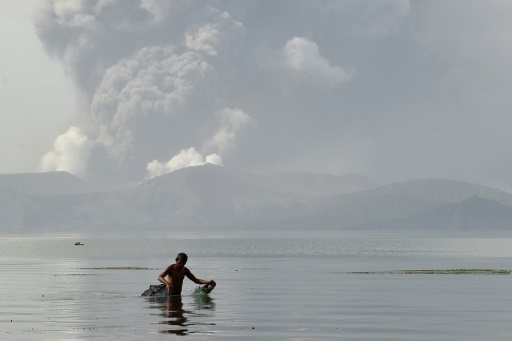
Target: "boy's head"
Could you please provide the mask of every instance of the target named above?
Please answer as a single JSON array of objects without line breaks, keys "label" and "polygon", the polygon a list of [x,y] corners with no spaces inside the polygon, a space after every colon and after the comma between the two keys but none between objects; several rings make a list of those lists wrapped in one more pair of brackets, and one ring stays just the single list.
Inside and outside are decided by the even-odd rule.
[{"label": "boy's head", "polygon": [[180,267],[186,266],[185,265],[188,259],[188,256],[184,253],[179,253],[176,258],[176,265],[178,265]]}]

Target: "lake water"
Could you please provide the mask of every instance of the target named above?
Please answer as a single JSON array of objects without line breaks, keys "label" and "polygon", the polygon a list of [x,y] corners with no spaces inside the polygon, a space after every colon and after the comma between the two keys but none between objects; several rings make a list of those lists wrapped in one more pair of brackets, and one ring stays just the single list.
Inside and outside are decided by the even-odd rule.
[{"label": "lake water", "polygon": [[[272,232],[265,234],[206,234],[137,238],[66,236],[29,237],[11,236],[0,237],[0,340],[48,340],[103,339],[138,340],[145,339],[166,340],[184,337],[189,340],[219,339],[292,340],[512,340],[512,275],[459,274],[455,275],[381,273],[397,270],[452,269],[512,269],[512,237],[499,235],[443,236],[333,233],[325,234]],[[187,266],[198,278],[215,279],[218,285],[208,298],[191,295],[196,285],[185,281],[182,298],[149,298],[140,296],[156,279],[165,266],[171,263],[178,252],[185,252],[190,256]],[[79,239],[84,245],[74,246]]]}]

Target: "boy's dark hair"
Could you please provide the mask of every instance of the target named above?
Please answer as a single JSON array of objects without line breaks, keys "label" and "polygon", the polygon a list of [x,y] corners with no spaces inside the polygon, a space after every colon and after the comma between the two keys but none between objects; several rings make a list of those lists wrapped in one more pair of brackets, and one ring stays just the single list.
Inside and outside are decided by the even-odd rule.
[{"label": "boy's dark hair", "polygon": [[176,261],[181,260],[185,261],[185,263],[188,259],[188,256],[184,253],[179,253],[176,258]]}]

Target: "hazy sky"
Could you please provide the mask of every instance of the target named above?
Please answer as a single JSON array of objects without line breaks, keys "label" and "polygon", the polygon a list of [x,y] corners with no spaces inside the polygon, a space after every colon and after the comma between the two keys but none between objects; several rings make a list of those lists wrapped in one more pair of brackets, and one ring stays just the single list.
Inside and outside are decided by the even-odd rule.
[{"label": "hazy sky", "polygon": [[240,169],[269,171],[300,170],[337,174],[360,173],[382,182],[428,177],[438,177],[471,181],[512,190],[511,126],[512,77],[512,3],[508,1],[361,1],[234,1],[122,0],[1,0],[0,5],[0,141],[1,173],[66,170],[82,177],[105,181],[138,181],[190,165],[210,162]]}]

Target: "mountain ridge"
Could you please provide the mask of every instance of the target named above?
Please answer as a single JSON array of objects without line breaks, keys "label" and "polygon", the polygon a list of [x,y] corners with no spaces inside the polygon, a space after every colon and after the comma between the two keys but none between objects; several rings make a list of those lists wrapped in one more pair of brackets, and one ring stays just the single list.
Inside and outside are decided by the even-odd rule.
[{"label": "mountain ridge", "polygon": [[[475,229],[493,228],[512,229],[508,224],[509,210],[512,218],[512,194],[496,189],[466,182],[441,179],[419,179],[378,186],[375,182],[359,175],[339,176],[302,172],[284,172],[277,174],[261,174],[239,171],[215,165],[208,165],[199,167],[191,167],[150,179],[129,187],[106,192],[92,192],[86,187],[83,192],[76,192],[76,186],[58,193],[38,194],[23,193],[8,185],[0,188],[0,197],[5,206],[0,212],[0,232],[15,229],[22,231],[32,231],[40,229],[66,231],[97,231],[105,229],[121,230],[136,229],[281,229],[307,229],[311,230],[334,229],[379,229],[385,228],[416,229],[464,229],[464,224]],[[466,201],[475,197],[481,199],[473,203],[473,211],[486,212],[479,223],[481,227],[472,226],[469,219],[474,219]],[[457,215],[446,213],[456,209],[457,204],[461,213]],[[66,179],[60,184],[52,184],[65,188]]]}]

